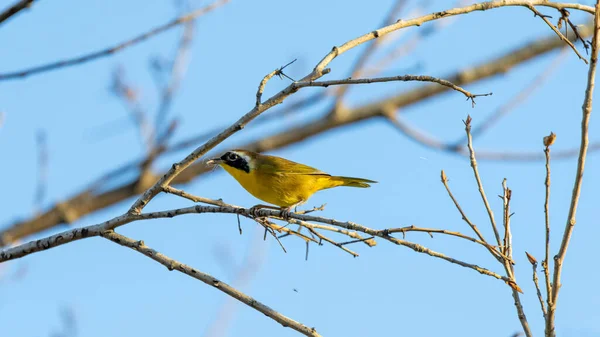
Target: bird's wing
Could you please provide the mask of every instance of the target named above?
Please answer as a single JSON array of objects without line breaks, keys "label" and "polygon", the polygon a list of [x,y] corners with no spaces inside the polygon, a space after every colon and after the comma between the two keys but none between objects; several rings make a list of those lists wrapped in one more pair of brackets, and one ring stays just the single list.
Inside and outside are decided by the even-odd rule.
[{"label": "bird's wing", "polygon": [[298,163],[282,158],[264,155],[262,156],[266,158],[260,158],[258,165],[263,172],[268,172],[276,174],[280,174],[283,173],[287,174],[310,175],[322,175],[329,176],[329,174],[312,167],[302,164]]}]

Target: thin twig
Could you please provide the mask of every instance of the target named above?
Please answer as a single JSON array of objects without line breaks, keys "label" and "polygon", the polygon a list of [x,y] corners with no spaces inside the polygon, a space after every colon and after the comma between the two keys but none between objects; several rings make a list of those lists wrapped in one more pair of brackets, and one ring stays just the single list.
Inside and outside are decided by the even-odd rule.
[{"label": "thin twig", "polygon": [[470,221],[466,214],[451,191],[448,184],[448,179],[446,175],[444,169],[441,172],[441,180],[449,196],[453,202],[455,206],[461,215],[462,219],[470,226],[481,242],[485,243],[487,248],[490,253],[498,259],[503,254],[489,245],[487,241],[474,223]]},{"label": "thin twig", "polygon": [[[507,274],[507,278],[511,281],[506,283],[511,287],[515,307],[524,332],[527,337],[533,336],[521,302],[519,293],[523,293],[517,285],[513,264],[509,263],[512,259],[512,252],[510,248],[510,224],[509,226],[510,216],[508,210],[510,197],[510,193],[504,180],[505,194],[504,198],[505,202],[505,224],[506,232],[504,250],[504,254],[510,258],[501,261]],[[501,245],[500,238],[493,213],[490,206],[483,188],[477,165],[475,153],[472,142],[471,129],[471,123],[472,119],[469,115],[464,122],[467,139],[467,143],[470,155],[470,162],[478,188],[488,214],[493,231],[499,246]]]},{"label": "thin twig", "polygon": [[526,252],[526,255],[528,259],[532,266],[532,272],[533,276],[532,277],[534,284],[536,288],[536,292],[538,297],[539,303],[540,301],[541,310],[545,318],[547,314],[547,312],[541,291],[539,285],[537,274],[537,261],[533,256]]},{"label": "thin twig", "polygon": [[76,57],[32,67],[6,73],[0,74],[0,81],[4,80],[21,79],[32,75],[82,64],[93,60],[111,55],[126,48],[144,41],[149,38],[164,32],[174,27],[195,19],[227,3],[230,0],[218,0],[213,3],[204,7],[191,12],[142,34],[108,48],[96,51]]},{"label": "thin twig", "polygon": [[582,186],[582,181],[589,142],[589,125],[592,108],[592,99],[594,91],[598,54],[600,46],[600,39],[598,35],[600,28],[600,0],[597,0],[594,21],[594,32],[592,40],[592,48],[589,67],[587,84],[584,101],[582,107],[581,135],[580,148],[575,179],[566,225],[560,247],[558,253],[554,258],[554,270],[552,286],[552,304],[548,309],[548,318],[546,321],[546,334],[549,336],[555,336],[555,313],[559,290],[561,286],[561,276],[563,264],[576,221],[576,214]]},{"label": "thin twig", "polygon": [[350,78],[342,80],[319,81],[297,82],[295,84],[297,88],[308,87],[327,87],[335,85],[366,84],[398,81],[412,81],[431,82],[439,84],[460,92],[472,101],[472,105],[474,106],[476,97],[493,95],[492,93],[480,94],[473,94],[449,81],[430,76],[420,75],[404,75],[398,76],[373,78],[353,79]]},{"label": "thin twig", "polygon": [[550,179],[551,175],[550,170],[550,146],[555,142],[556,136],[552,131],[549,136],[544,137],[545,152],[546,160],[545,197],[544,207],[545,219],[545,258],[542,262],[542,266],[544,273],[546,288],[546,296],[548,303],[548,307],[550,307],[552,303],[552,286],[549,272],[550,266],[550,214],[549,205],[551,180]]},{"label": "thin twig", "polygon": [[359,254],[343,246],[343,245],[332,240],[318,232],[313,229],[314,228],[306,227],[309,231],[320,239],[329,243],[339,248],[355,257],[359,257]]},{"label": "thin twig", "polygon": [[198,270],[173,259],[149,247],[142,241],[136,241],[110,230],[102,232],[101,236],[113,242],[141,253],[171,270],[176,270],[200,281],[221,291],[260,312],[281,324],[285,327],[289,327],[307,336],[320,337],[314,328],[310,328],[284,315],[236,289],[224,282]]},{"label": "thin twig", "polygon": [[498,244],[500,247],[501,243],[499,234],[493,212],[490,206],[482,184],[478,169],[474,148],[473,147],[471,133],[470,134],[472,117],[468,116],[465,122],[465,128],[467,136],[468,146],[469,151],[470,155],[470,161],[473,171],[479,190],[482,199],[488,214],[490,221],[492,227]]},{"label": "thin twig", "polygon": [[365,242],[374,239],[374,238],[372,235],[371,237],[360,239],[353,240],[349,241],[341,242],[338,244],[342,246],[345,245],[352,244],[361,242]]},{"label": "thin twig", "polygon": [[412,226],[407,226],[407,227],[384,229],[383,231],[390,233],[402,233],[403,235],[407,232],[423,232],[432,235],[433,233],[438,234],[442,234],[456,237],[464,239],[481,245],[488,249],[495,257],[510,261],[512,263],[514,263],[508,256],[502,253],[498,252],[494,246],[488,244],[487,242],[479,240],[459,232],[456,232],[443,229],[429,228],[424,228]]},{"label": "thin twig", "polygon": [[568,45],[585,64],[589,64],[586,58],[581,55],[571,41],[567,38],[548,20],[546,16],[541,14],[533,5],[528,5],[525,7],[527,7],[533,12],[535,16],[539,16],[557,35],[558,37]]},{"label": "thin twig", "polygon": [[505,231],[503,240],[504,246],[503,245],[504,254],[508,256],[512,256],[512,236],[510,226],[511,215],[510,210],[510,203],[512,191],[507,187],[506,182],[506,178],[502,181],[503,193],[502,197],[503,203],[503,222]]},{"label": "thin twig", "polygon": [[[364,238],[356,232],[336,227],[320,224],[303,222],[299,225],[307,228],[320,229],[338,233],[349,237],[357,240],[353,241],[363,242],[370,247],[373,247],[377,245],[377,242],[372,238]],[[300,213],[295,213],[298,214]]]},{"label": "thin twig", "polygon": [[192,201],[196,203],[204,203],[217,206],[232,206],[224,202],[220,199],[216,200],[197,196],[190,194],[182,190],[175,188],[171,186],[166,186],[162,188],[164,192],[176,195],[181,197]]}]

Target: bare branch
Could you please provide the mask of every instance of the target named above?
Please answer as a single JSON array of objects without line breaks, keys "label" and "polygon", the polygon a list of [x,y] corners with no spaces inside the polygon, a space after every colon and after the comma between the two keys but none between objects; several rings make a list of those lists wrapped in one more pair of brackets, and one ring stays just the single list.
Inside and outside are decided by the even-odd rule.
[{"label": "bare branch", "polygon": [[600,48],[600,37],[598,36],[600,28],[600,0],[597,0],[594,21],[594,30],[587,85],[585,92],[585,96],[582,108],[581,135],[581,140],[576,173],[566,226],[558,253],[554,258],[554,270],[552,286],[552,303],[548,309],[548,318],[546,321],[546,334],[549,336],[555,336],[554,328],[555,313],[559,290],[561,286],[561,276],[563,264],[576,221],[576,214],[582,186],[582,181],[589,142],[589,125],[592,108],[592,99],[594,91],[599,48]]},{"label": "bare branch", "polygon": [[269,317],[281,324],[285,327],[289,327],[307,336],[320,337],[314,328],[310,328],[284,315],[253,298],[212,276],[168,257],[161,253],[145,245],[143,241],[136,241],[110,230],[102,232],[101,236],[111,241],[120,245],[137,251],[168,268],[170,270],[176,270],[200,281],[221,291]]},{"label": "bare branch", "polygon": [[21,79],[32,75],[77,65],[81,64],[114,54],[126,48],[144,41],[151,37],[155,36],[179,25],[195,19],[227,3],[230,0],[218,0],[209,5],[189,13],[126,41],[117,44],[111,47],[72,58],[23,69],[11,72],[0,74],[0,81],[7,80]]},{"label": "bare branch", "polygon": [[[62,245],[69,242],[100,235],[104,232],[134,221],[162,218],[170,218],[188,214],[211,213],[223,213],[238,214],[253,218],[280,217],[282,212],[278,210],[262,209],[255,210],[231,206],[227,207],[207,206],[198,206],[148,213],[135,214],[128,213],[99,224],[62,232],[45,238],[33,241],[0,251],[0,263],[18,258],[41,251]],[[302,215],[291,213],[287,222],[311,228],[311,223],[305,226],[304,221],[318,222],[343,228],[348,230],[357,231],[370,235],[380,237],[395,244],[407,247],[419,253],[423,253],[476,271],[484,275],[490,276],[504,281],[514,289],[521,290],[512,279],[500,275],[485,268],[456,259],[414,243],[392,237],[384,230],[376,230],[351,222],[343,222],[332,219],[308,215]]]}]

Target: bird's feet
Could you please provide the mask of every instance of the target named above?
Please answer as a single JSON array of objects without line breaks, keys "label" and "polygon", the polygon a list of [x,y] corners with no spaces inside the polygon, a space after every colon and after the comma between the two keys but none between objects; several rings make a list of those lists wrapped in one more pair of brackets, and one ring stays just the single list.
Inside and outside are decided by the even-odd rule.
[{"label": "bird's feet", "polygon": [[253,206],[252,207],[248,209],[251,216],[252,216],[255,218],[266,218],[266,216],[261,216],[259,215],[259,211],[262,209],[271,209],[278,210],[280,209],[272,206],[260,204],[257,205]]},{"label": "bird's feet", "polygon": [[291,208],[282,208],[280,213],[280,217],[285,221],[288,221],[292,212],[291,213]]}]

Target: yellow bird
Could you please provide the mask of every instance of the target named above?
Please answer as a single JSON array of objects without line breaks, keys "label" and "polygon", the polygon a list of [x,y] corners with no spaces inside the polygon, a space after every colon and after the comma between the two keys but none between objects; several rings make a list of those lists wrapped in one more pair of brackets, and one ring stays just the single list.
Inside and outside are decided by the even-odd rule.
[{"label": "yellow bird", "polygon": [[[279,157],[261,154],[244,150],[233,150],[225,153],[219,158],[210,159],[207,164],[218,164],[237,180],[239,184],[255,197],[265,202],[275,205],[288,212],[297,206],[303,204],[316,192],[322,190],[340,186],[345,186],[365,188],[370,187],[369,183],[377,183],[367,179],[338,176],[333,176],[309,166],[298,163]],[[254,207],[266,207],[263,205],[258,205]]]}]

